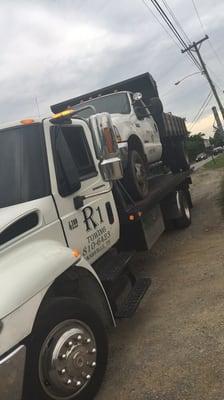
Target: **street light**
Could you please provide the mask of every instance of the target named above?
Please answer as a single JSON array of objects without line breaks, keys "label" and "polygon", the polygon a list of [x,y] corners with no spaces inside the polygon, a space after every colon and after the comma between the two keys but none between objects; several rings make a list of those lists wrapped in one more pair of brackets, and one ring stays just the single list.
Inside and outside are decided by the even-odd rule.
[{"label": "street light", "polygon": [[183,81],[188,78],[194,75],[201,74],[203,74],[203,70],[202,72],[197,72],[190,74],[186,76],[180,80],[174,83],[174,85],[178,85]]}]

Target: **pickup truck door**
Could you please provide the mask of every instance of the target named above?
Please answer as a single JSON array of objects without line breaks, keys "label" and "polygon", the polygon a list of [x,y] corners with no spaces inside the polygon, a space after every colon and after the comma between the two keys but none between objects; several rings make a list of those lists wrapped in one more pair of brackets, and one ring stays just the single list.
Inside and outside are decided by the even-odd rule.
[{"label": "pickup truck door", "polygon": [[[119,222],[116,208],[110,185],[102,179],[98,166],[99,162],[96,158],[90,130],[87,124],[83,121],[74,119],[71,125],[53,125],[47,119],[45,122],[45,131],[47,136],[46,140],[48,148],[50,171],[52,186],[52,193],[69,247],[73,249],[77,249],[88,261],[93,262],[108,250],[119,238]],[[61,168],[61,157],[65,157],[73,163],[78,173],[81,185],[79,189],[75,190],[71,193],[66,193],[66,178],[63,174],[63,168]],[[81,208],[75,209],[74,200],[80,200],[82,196],[90,196],[94,196],[84,200]]]},{"label": "pickup truck door", "polygon": [[[141,138],[144,146],[144,150],[148,161],[152,163],[160,160],[162,153],[162,147],[161,143],[158,129],[156,124],[153,118],[146,108],[143,102],[140,100],[136,102],[136,107],[138,107],[138,112],[135,113],[134,116],[135,121],[134,122],[137,135]],[[143,116],[141,118],[141,113],[140,111],[142,107],[143,112]]]}]

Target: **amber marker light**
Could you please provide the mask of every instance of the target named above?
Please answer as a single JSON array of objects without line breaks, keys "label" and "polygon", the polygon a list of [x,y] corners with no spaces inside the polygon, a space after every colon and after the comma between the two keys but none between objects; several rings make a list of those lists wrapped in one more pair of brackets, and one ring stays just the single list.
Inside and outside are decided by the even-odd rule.
[{"label": "amber marker light", "polygon": [[21,124],[26,125],[30,125],[35,122],[34,121],[33,119],[32,119],[24,119],[20,121]]},{"label": "amber marker light", "polygon": [[72,255],[77,258],[80,257],[80,252],[76,249],[75,248],[72,252]]},{"label": "amber marker light", "polygon": [[59,113],[53,115],[52,119],[57,119],[68,116],[72,115],[75,111],[74,109],[69,109],[71,110],[65,110]]},{"label": "amber marker light", "polygon": [[134,221],[135,220],[135,216],[133,215],[129,215],[128,217],[129,221]]}]

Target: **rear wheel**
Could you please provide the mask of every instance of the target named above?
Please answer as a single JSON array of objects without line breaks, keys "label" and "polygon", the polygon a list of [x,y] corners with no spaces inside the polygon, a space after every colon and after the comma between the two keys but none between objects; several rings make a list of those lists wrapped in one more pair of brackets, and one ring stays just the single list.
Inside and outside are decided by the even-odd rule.
[{"label": "rear wheel", "polygon": [[135,200],[139,200],[143,199],[148,196],[149,191],[146,163],[145,163],[142,155],[138,151],[134,150],[130,150],[128,158],[128,162],[127,169],[125,175],[124,182],[127,189],[133,198]]},{"label": "rear wheel", "polygon": [[177,193],[177,205],[180,215],[180,216],[173,221],[176,228],[180,229],[187,228],[191,223],[191,208],[189,203],[188,194],[183,190],[179,190]]},{"label": "rear wheel", "polygon": [[60,299],[53,299],[41,312],[35,324],[30,342],[27,347],[27,356],[24,395],[23,400],[91,400],[97,392],[103,378],[107,363],[108,347],[106,331],[99,317],[94,310],[84,303],[78,300],[71,298],[64,298]]}]

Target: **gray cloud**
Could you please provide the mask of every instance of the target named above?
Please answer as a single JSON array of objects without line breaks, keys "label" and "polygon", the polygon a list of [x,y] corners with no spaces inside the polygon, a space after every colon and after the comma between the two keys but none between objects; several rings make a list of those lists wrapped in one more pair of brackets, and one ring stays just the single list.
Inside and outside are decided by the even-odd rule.
[{"label": "gray cloud", "polygon": [[[204,78],[198,75],[188,79],[178,86],[174,86],[174,82],[196,70],[194,66],[166,34],[146,8],[141,0],[128,0],[112,1],[98,0],[92,1],[88,0],[22,1],[0,1],[1,64],[0,69],[1,96],[0,101],[0,120],[4,121],[36,114],[35,96],[37,97],[41,113],[48,113],[50,104],[129,77],[148,70],[156,79],[166,110],[185,116],[191,121],[208,93],[209,87]],[[220,0],[196,0],[202,20],[221,59],[224,57],[224,52],[222,44],[224,3]],[[191,1],[177,0],[168,0],[169,4],[173,9],[190,38],[196,40],[203,35]],[[206,42],[202,48],[202,53],[210,68],[215,81],[220,87],[224,86],[223,69]],[[212,126],[208,125],[206,131],[212,131]]]}]

